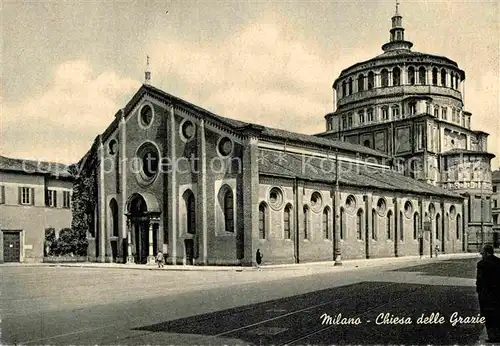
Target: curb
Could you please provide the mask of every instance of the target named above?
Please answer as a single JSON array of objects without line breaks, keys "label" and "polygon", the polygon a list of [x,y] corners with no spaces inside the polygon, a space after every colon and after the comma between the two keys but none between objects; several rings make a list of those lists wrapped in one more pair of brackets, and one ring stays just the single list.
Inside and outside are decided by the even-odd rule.
[{"label": "curb", "polygon": [[444,260],[470,258],[479,258],[479,254],[471,253],[461,253],[459,254],[443,254],[438,257],[431,258],[427,257],[420,258],[419,256],[395,257],[368,259],[356,259],[343,261],[341,265],[335,266],[333,261],[313,262],[307,263],[291,264],[264,265],[259,268],[255,267],[215,266],[180,266],[166,265],[163,269],[156,266],[142,265],[137,264],[133,265],[129,265],[112,263],[94,263],[90,262],[72,263],[30,263],[2,264],[0,267],[4,266],[9,267],[67,267],[88,268],[121,269],[143,270],[154,271],[212,271],[216,272],[225,271],[235,271],[237,272],[250,271],[296,270],[330,269],[349,270],[354,270],[360,268],[412,262],[429,263]]}]

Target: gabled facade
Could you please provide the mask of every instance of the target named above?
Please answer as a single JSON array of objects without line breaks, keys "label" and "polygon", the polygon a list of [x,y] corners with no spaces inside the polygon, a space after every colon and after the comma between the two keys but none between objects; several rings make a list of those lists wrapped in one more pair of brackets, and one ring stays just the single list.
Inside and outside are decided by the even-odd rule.
[{"label": "gabled facade", "polygon": [[[428,254],[437,246],[444,252],[466,251],[465,231],[467,208],[461,196],[392,171],[386,163],[388,156],[378,151],[358,145],[261,126],[221,117],[148,85],[143,85],[126,106],[116,114],[115,120],[95,141],[93,146],[78,166],[83,175],[94,175],[96,184],[95,211],[89,214],[94,226],[89,232],[89,259],[103,262],[154,263],[154,256],[162,250],[169,264],[228,265],[251,265],[257,248],[263,253],[265,263],[290,263],[347,258],[368,258]],[[437,222],[424,226],[425,215],[434,215]]]}]

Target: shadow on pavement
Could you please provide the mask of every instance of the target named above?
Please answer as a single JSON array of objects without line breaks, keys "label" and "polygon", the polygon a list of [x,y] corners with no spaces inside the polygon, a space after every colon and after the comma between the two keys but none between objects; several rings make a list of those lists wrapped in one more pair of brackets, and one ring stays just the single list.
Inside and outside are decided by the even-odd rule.
[{"label": "shadow on pavement", "polygon": [[[291,344],[474,344],[479,338],[484,325],[478,323],[452,325],[450,318],[455,312],[462,317],[477,317],[479,309],[476,301],[474,287],[424,285],[387,282],[362,282],[359,283],[231,309],[139,327],[133,330],[164,333],[165,343],[176,342],[169,339],[169,334],[194,334],[207,336],[210,344],[218,344],[218,338],[229,338],[241,340],[247,343],[263,345]],[[359,325],[343,325],[338,323],[322,324],[327,313],[334,321],[339,313],[341,317],[352,318],[352,322],[359,318]],[[442,318],[443,323],[425,324],[417,324],[418,319],[423,315],[430,317],[432,313]],[[390,321],[395,322],[395,317],[410,319],[412,324],[377,324],[376,322]]]},{"label": "shadow on pavement", "polygon": [[419,272],[420,275],[439,276],[476,279],[476,264],[479,260],[475,258],[470,259],[445,260],[427,264],[408,267],[391,270],[397,272]]}]

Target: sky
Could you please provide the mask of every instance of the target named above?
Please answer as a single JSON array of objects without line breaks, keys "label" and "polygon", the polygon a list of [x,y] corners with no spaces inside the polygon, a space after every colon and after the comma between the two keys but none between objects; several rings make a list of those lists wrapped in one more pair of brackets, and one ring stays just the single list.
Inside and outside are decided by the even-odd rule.
[{"label": "sky", "polygon": [[[395,11],[395,0],[314,1],[214,1],[49,1],[37,2],[1,0],[0,5],[1,74],[0,93],[0,153],[5,156],[71,163],[77,162],[89,149],[95,137],[108,126],[117,110],[123,107],[143,83],[146,55],[150,56],[152,85],[222,116],[308,134],[325,131],[324,115],[332,111],[332,83],[342,70],[356,63],[381,54],[381,45],[389,40],[390,19]],[[500,165],[500,0],[418,1],[400,0],[406,39],[414,43],[413,51],[444,55],[457,62],[466,73],[465,109],[472,112],[472,128],[490,133],[488,149],[497,156],[492,162],[493,169]]]}]

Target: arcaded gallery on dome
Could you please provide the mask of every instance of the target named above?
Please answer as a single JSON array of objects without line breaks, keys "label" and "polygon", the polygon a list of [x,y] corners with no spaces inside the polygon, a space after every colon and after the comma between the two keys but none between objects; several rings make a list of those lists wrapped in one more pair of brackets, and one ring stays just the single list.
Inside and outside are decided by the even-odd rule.
[{"label": "arcaded gallery on dome", "polygon": [[[490,160],[495,156],[487,152],[487,133],[470,129],[472,114],[465,110],[463,100],[465,72],[450,58],[411,51],[412,43],[406,40],[401,15],[397,12],[392,18],[389,42],[382,46],[383,54],[344,69],[333,84],[333,112],[326,115],[326,132],[314,135],[306,135],[223,117],[167,93],[151,85],[149,70],[144,84],[123,108],[116,113],[114,120],[103,133],[97,136],[92,147],[79,163],[81,172],[95,180],[95,209],[87,215],[94,225],[88,235],[90,261],[153,264],[158,251],[164,252],[168,264],[201,265],[252,265],[257,248],[263,253],[266,264],[332,261],[339,263],[344,259],[429,255],[437,248],[442,253],[475,251],[484,243],[498,243],[498,236],[492,233],[490,198],[492,192]],[[135,161],[135,170],[127,165]]]}]

